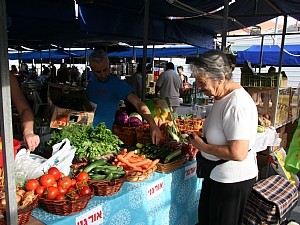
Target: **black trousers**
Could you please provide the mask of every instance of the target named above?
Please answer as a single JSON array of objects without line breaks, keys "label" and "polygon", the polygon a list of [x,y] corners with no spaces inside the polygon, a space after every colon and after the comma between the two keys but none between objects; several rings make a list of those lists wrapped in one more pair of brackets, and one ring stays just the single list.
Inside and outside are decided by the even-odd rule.
[{"label": "black trousers", "polygon": [[214,181],[209,178],[203,179],[199,203],[198,214],[198,225],[241,225],[246,203],[249,196],[256,181],[256,177],[250,180],[236,183],[222,183]]}]

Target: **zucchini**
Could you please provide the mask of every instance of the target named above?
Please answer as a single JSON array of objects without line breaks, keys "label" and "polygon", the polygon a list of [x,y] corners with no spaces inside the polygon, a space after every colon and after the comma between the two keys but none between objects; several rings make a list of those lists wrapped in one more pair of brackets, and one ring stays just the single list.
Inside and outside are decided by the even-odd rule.
[{"label": "zucchini", "polygon": [[169,155],[168,154],[164,161],[164,163],[168,163],[169,162],[174,158],[180,155],[181,155],[181,150],[180,149],[172,151]]},{"label": "zucchini", "polygon": [[108,163],[107,159],[100,159],[90,164],[86,167],[85,167],[83,171],[88,173],[94,169],[95,168],[99,166],[102,166],[107,164]]}]

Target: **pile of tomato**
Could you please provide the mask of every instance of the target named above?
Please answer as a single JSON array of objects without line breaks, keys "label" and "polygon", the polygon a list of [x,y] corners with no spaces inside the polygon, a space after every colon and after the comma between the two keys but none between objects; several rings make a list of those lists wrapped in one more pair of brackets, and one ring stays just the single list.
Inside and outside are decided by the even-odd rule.
[{"label": "pile of tomato", "polygon": [[36,179],[29,179],[25,184],[25,189],[28,191],[33,191],[40,197],[45,198],[49,200],[64,200],[68,199],[71,200],[75,200],[82,196],[90,195],[92,191],[88,184],[89,174],[83,171],[77,174],[75,178],[70,178],[69,176],[65,176],[59,169],[55,167],[50,167],[47,172],[40,177]]}]

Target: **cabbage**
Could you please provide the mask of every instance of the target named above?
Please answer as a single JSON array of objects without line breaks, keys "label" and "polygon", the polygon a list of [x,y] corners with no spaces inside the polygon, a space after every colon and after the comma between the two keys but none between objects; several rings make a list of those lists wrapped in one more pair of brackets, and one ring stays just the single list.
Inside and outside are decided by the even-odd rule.
[{"label": "cabbage", "polygon": [[123,126],[127,126],[128,124],[128,120],[129,118],[127,113],[125,112],[127,111],[121,110],[117,110],[116,115],[115,113],[115,118],[114,123],[117,125]]},{"label": "cabbage", "polygon": [[128,116],[131,117],[135,117],[142,121],[143,120],[141,115],[139,113],[135,112],[132,113]]},{"label": "cabbage", "polygon": [[137,127],[142,125],[142,121],[138,118],[136,117],[129,117],[128,120],[128,126],[131,127]]}]

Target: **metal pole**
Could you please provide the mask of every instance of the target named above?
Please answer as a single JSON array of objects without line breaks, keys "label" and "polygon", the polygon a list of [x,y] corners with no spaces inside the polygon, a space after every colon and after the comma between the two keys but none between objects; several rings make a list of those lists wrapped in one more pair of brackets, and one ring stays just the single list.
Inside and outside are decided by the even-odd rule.
[{"label": "metal pole", "polygon": [[228,17],[229,6],[229,2],[228,0],[224,0],[224,7],[223,18],[223,22],[222,39],[222,44],[221,49],[223,52],[226,48],[226,41],[227,33]]},{"label": "metal pole", "polygon": [[264,39],[264,35],[262,35],[261,43],[260,54],[260,58],[259,73],[261,72],[261,71],[263,59],[263,51]]},{"label": "metal pole", "polygon": [[13,225],[18,225],[18,217],[16,197],[15,170],[13,165],[14,165],[13,137],[11,107],[6,107],[11,105],[10,81],[8,63],[8,45],[6,13],[6,7],[5,0],[0,0],[0,37],[1,35],[0,44],[0,75],[1,88],[0,95],[2,106],[0,110],[1,126],[2,148],[2,155],[4,164],[3,166],[5,171],[4,175],[5,183],[6,211],[6,224]]},{"label": "metal pole", "polygon": [[143,61],[142,68],[142,94],[141,98],[143,102],[145,100],[146,82],[146,70],[147,52],[148,32],[149,13],[149,10],[150,0],[146,0],[145,4],[144,15],[144,30],[143,47],[143,58],[142,63]]}]

